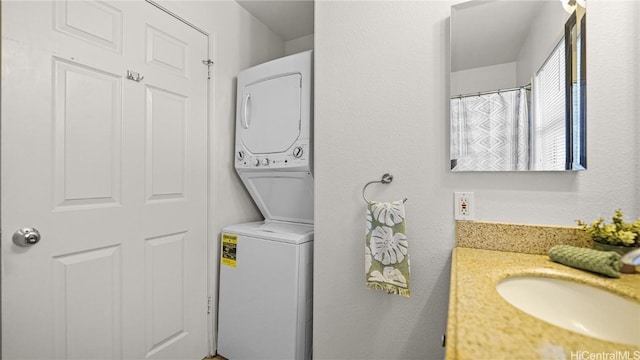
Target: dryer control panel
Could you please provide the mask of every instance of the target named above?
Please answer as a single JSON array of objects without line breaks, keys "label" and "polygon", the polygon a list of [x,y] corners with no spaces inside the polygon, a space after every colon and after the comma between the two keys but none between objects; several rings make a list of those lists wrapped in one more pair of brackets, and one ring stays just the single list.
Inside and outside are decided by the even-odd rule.
[{"label": "dryer control panel", "polygon": [[274,169],[284,169],[306,171],[310,170],[310,153],[308,143],[297,143],[285,152],[269,154],[254,154],[250,152],[242,146],[237,146],[235,157],[235,166],[237,170],[251,170]]}]

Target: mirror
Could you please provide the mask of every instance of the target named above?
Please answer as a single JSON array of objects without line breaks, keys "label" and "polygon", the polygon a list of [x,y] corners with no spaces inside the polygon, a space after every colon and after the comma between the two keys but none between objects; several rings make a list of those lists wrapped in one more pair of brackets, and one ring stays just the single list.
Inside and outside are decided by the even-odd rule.
[{"label": "mirror", "polygon": [[581,0],[528,0],[516,1],[500,0],[486,1],[474,0],[451,6],[450,153],[452,171],[553,171],[586,169],[586,13]]}]

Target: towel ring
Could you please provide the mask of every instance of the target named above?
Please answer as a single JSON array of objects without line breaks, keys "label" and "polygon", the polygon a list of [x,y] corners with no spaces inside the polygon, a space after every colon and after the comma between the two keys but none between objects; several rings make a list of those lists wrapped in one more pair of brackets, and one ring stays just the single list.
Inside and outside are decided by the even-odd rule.
[{"label": "towel ring", "polygon": [[[365,184],[362,190],[362,194],[363,198],[367,204],[370,202],[367,198],[365,194],[365,192],[368,186],[375,183],[387,184],[392,182],[394,176],[388,173],[385,173],[380,180],[371,181]],[[407,198],[403,198],[403,202],[407,202]]]}]

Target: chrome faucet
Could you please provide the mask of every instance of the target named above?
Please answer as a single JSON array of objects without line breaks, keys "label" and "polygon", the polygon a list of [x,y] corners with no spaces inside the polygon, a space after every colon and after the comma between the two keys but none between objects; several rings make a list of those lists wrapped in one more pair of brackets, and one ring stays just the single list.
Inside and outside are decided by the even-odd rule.
[{"label": "chrome faucet", "polygon": [[624,273],[635,273],[636,266],[640,265],[640,248],[628,252],[621,257],[620,262],[622,263],[622,267],[620,271]]}]

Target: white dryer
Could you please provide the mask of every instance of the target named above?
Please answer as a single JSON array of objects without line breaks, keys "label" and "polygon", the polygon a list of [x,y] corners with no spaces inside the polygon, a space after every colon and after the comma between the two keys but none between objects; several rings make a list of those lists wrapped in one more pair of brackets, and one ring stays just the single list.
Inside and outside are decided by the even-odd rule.
[{"label": "white dryer", "polygon": [[311,358],[313,225],[312,104],[312,52],[308,51],[268,62],[243,71],[238,75],[235,166],[240,178],[265,218],[262,222],[231,225],[222,229],[222,240],[219,291],[218,330],[218,353],[231,360],[252,359],[302,360]]},{"label": "white dryer", "polygon": [[313,224],[312,101],[313,76],[312,71],[312,51],[307,51],[271,61],[243,71],[238,75],[236,130],[236,154],[235,167],[242,181],[264,216],[268,220]]}]

